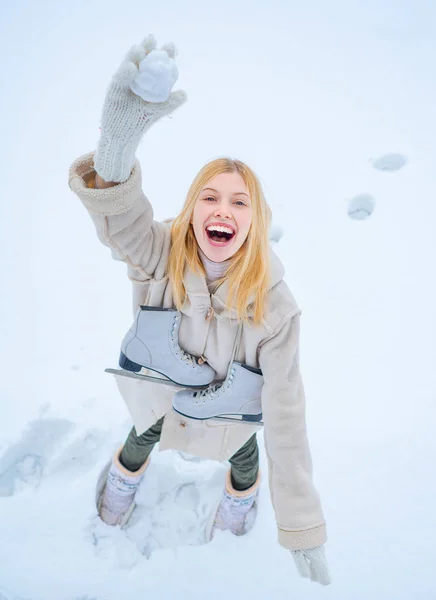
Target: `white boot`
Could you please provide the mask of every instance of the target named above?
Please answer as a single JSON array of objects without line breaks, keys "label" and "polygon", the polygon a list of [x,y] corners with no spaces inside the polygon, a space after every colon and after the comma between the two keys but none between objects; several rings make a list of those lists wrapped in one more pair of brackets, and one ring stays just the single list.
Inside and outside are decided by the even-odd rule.
[{"label": "white boot", "polygon": [[175,411],[187,417],[202,420],[217,417],[229,416],[241,420],[252,422],[260,422],[262,418],[261,395],[263,384],[262,370],[234,361],[224,382],[211,386],[205,390],[200,391],[182,390],[176,393],[173,398],[173,407]]},{"label": "white boot", "polygon": [[135,506],[134,499],[146,469],[150,461],[149,457],[137,472],[131,472],[121,465],[119,458],[122,450],[122,446],[114,456],[111,462],[106,465],[98,480],[96,500],[97,508],[100,517],[106,524],[114,526],[119,525],[122,527],[126,524],[132,513]]},{"label": "white boot", "polygon": [[208,540],[212,539],[215,529],[230,530],[233,534],[238,536],[246,534],[253,527],[257,514],[257,500],[260,482],[260,471],[255,483],[249,488],[243,491],[238,491],[233,488],[231,481],[231,471],[229,470],[226,476],[226,483],[222,498],[213,519],[212,519],[207,531],[206,536]]},{"label": "white boot", "polygon": [[154,371],[164,376],[174,383],[183,387],[204,388],[214,380],[216,373],[209,365],[189,354],[178,345],[178,333],[181,316],[180,312],[174,309],[168,309],[144,306],[140,306],[137,310],[133,324],[122,341],[119,364],[121,368],[131,372],[140,374],[143,369]]}]

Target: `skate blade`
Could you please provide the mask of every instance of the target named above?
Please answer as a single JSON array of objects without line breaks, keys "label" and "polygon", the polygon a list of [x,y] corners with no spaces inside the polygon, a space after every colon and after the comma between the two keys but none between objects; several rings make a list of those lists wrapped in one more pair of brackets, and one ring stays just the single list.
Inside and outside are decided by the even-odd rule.
[{"label": "skate blade", "polygon": [[258,415],[219,415],[207,418],[200,419],[200,418],[185,414],[174,408],[173,405],[173,410],[177,413],[187,418],[195,420],[208,421],[225,422],[241,424],[248,425],[252,425],[263,427],[263,421],[261,421],[262,413]]},{"label": "skate blade", "polygon": [[210,386],[208,385],[192,387],[180,384],[177,383],[169,379],[164,376],[161,377],[146,375],[120,369],[105,368],[105,372],[119,376],[151,382],[161,384],[179,389],[192,389],[199,390],[206,389]]}]

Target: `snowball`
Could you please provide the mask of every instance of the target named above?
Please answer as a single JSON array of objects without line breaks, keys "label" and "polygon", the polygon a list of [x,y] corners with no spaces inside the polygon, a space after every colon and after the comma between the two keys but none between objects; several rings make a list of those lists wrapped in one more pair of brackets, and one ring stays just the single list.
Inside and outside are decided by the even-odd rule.
[{"label": "snowball", "polygon": [[395,153],[391,153],[379,157],[379,158],[372,160],[372,164],[375,169],[382,171],[396,171],[400,169],[407,164],[408,160],[404,155]]},{"label": "snowball", "polygon": [[174,59],[170,57],[166,51],[162,50],[153,50],[139,63],[139,72],[130,86],[133,92],[138,95],[144,100],[148,102],[163,102],[167,100],[170,94],[171,90],[178,78],[178,70]]},{"label": "snowball", "polygon": [[375,200],[371,195],[367,194],[361,194],[352,198],[348,203],[348,215],[351,219],[356,220],[365,220],[371,215],[374,210],[375,206]]}]

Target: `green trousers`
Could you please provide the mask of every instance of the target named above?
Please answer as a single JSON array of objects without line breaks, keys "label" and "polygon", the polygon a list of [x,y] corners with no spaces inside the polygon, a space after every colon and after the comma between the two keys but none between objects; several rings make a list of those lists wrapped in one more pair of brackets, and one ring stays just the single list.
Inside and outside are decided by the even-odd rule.
[{"label": "green trousers", "polygon": [[[136,471],[144,464],[155,445],[159,441],[164,418],[162,418],[138,437],[134,426],[130,432],[124,445],[119,459],[122,465],[130,471]],[[242,491],[247,489],[253,485],[257,479],[259,467],[259,452],[255,433],[229,460],[231,467],[231,474],[232,484],[235,490]]]}]

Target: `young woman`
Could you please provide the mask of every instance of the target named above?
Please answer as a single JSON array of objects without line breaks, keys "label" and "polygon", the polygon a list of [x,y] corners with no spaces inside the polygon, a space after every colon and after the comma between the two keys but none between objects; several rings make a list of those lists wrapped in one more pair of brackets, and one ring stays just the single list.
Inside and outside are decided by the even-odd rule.
[{"label": "young woman", "polygon": [[[152,206],[142,192],[140,166],[134,155],[144,132],[160,118],[173,112],[187,99],[183,91],[171,92],[164,102],[149,102],[131,90],[141,63],[157,46],[152,35],[132,48],[111,81],[103,107],[100,141],[96,152],[79,157],[70,168],[69,185],[88,210],[101,241],[110,248],[114,257],[125,261],[133,287],[134,312],[150,319],[145,330],[156,329],[156,340],[165,340],[169,353],[208,379],[225,380],[232,360],[263,376],[261,400],[270,492],[277,522],[279,543],[291,551],[301,575],[323,584],[331,583],[324,551],[326,528],[320,501],[312,480],[312,465],[305,424],[305,396],[299,368],[299,342],[300,310],[283,279],[284,268],[269,246],[270,212],[257,177],[249,167],[237,160],[217,159],[204,166],[193,181],[180,215],[174,221],[154,222]],[[190,419],[171,409],[175,388],[126,377],[117,377],[117,384],[132,416],[135,425],[100,481],[98,500],[99,516],[110,525],[125,525],[133,509],[135,493],[147,469],[153,447],[159,440],[161,449],[173,448],[206,458],[231,462],[222,499],[213,522],[211,537],[215,529],[229,529],[238,536],[249,531],[255,519],[260,478],[256,437],[257,425]],[[162,47],[171,59],[176,55],[173,44]],[[245,393],[239,384],[239,396]]]}]

